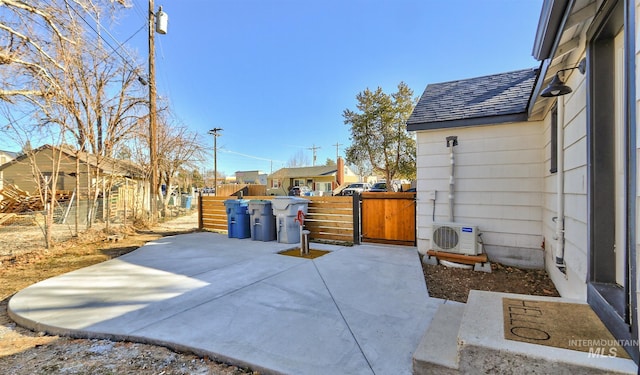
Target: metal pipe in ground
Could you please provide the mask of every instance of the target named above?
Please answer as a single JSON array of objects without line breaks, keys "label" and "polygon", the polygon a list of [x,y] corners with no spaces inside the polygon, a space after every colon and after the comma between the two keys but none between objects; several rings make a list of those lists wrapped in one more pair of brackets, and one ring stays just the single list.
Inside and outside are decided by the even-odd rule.
[{"label": "metal pipe in ground", "polygon": [[303,251],[303,255],[308,255],[309,253],[309,237],[310,231],[308,230],[301,230],[301,254]]}]

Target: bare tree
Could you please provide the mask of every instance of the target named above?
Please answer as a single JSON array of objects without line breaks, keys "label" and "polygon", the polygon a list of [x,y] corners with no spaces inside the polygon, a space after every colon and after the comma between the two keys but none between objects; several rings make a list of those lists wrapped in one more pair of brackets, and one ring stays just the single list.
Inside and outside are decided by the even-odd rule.
[{"label": "bare tree", "polygon": [[66,65],[56,50],[61,45],[72,46],[78,41],[73,35],[85,28],[77,22],[83,15],[92,15],[107,11],[112,14],[115,9],[129,5],[123,0],[112,1],[107,0],[0,0],[0,63],[3,67],[0,77],[2,83],[0,91],[0,100],[13,101],[16,96],[49,96],[56,87],[56,82],[53,78],[58,72],[66,70]]},{"label": "bare tree", "polygon": [[196,161],[203,159],[206,151],[204,146],[200,141],[197,133],[189,131],[186,126],[182,125],[175,117],[169,118],[165,116],[159,119],[158,136],[158,146],[160,173],[161,180],[166,187],[165,194],[162,200],[162,213],[165,217],[175,180],[180,172],[188,170],[196,166]]},{"label": "bare tree", "polygon": [[291,156],[287,162],[286,167],[291,168],[309,166],[311,163],[309,159],[308,155],[305,154],[303,150],[299,150],[292,156]]},{"label": "bare tree", "polygon": [[[139,82],[138,69],[132,67],[133,62],[125,62],[105,47],[100,34],[100,23],[104,15],[113,17],[116,4],[125,5],[124,1],[96,0],[53,0],[24,2],[19,0],[0,0],[0,41],[0,63],[7,66],[6,75],[0,76],[6,90],[0,93],[0,100],[11,103],[14,111],[26,107],[23,112],[32,113],[36,130],[47,128],[54,133],[66,134],[81,151],[91,153],[96,157],[95,180],[100,181],[99,167],[104,159],[112,156],[114,150],[126,137],[140,117],[146,116],[146,95]],[[99,195],[98,188],[95,184],[89,184],[97,189],[86,196],[92,196],[94,205]]]}]

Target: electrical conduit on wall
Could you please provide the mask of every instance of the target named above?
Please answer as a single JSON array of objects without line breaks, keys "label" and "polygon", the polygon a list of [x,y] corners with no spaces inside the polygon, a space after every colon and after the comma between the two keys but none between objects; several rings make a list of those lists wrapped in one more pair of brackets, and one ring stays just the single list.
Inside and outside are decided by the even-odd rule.
[{"label": "electrical conduit on wall", "polygon": [[457,136],[449,136],[446,138],[447,146],[450,150],[449,154],[450,158],[450,165],[449,188],[449,222],[454,222],[454,183],[455,185],[454,176],[454,170],[455,162],[453,150],[454,146],[457,146]]},{"label": "electrical conduit on wall", "polygon": [[557,190],[557,209],[555,221],[555,238],[556,242],[555,253],[555,265],[563,271],[565,267],[564,258],[564,131],[565,109],[564,96],[560,96],[557,101],[558,108],[557,121],[557,172],[556,176]]}]

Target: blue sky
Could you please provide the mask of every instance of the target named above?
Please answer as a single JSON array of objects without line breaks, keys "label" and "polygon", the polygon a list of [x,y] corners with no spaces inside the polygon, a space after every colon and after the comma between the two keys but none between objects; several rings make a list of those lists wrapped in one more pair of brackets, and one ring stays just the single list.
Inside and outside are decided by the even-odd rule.
[{"label": "blue sky", "polygon": [[[190,129],[203,135],[205,142],[213,148],[213,139],[205,133],[214,126],[224,128],[218,140],[218,170],[230,175],[239,170],[276,170],[302,149],[311,161],[311,146],[318,146],[317,155],[318,164],[324,164],[327,158],[336,159],[336,143],[340,143],[340,155],[350,143],[348,126],[343,123],[343,109],[355,109],[355,96],[367,88],[381,87],[390,94],[402,80],[419,96],[428,84],[505,72],[539,66],[530,55],[543,0],[177,0],[156,1],[156,7],[162,5],[169,18],[169,34],[156,36],[156,66],[158,94],[169,99],[175,112]],[[133,6],[110,31],[122,42],[144,26],[148,1],[132,0]],[[126,43],[144,60],[147,53],[146,30],[141,30]],[[213,170],[213,153],[205,166]]]}]

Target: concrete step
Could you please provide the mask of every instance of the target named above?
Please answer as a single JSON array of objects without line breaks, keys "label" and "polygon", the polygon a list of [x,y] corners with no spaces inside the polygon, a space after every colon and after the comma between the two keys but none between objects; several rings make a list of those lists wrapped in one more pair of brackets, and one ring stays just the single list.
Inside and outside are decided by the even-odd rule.
[{"label": "concrete step", "polygon": [[522,299],[530,301],[543,301],[573,303],[585,303],[571,299],[476,291],[471,291],[466,304],[448,301],[439,307],[413,356],[413,375],[438,374],[487,374],[491,373],[512,374],[638,374],[638,367],[632,360],[618,357],[599,356],[580,351],[559,348],[504,339],[503,298]]},{"label": "concrete step", "polygon": [[548,374],[637,374],[638,369],[634,362],[629,359],[591,355],[587,352],[559,348],[504,339],[503,297],[533,301],[541,301],[579,303],[583,302],[569,299],[477,291],[470,292],[458,333],[458,342],[459,370],[461,374],[484,373],[518,374],[525,373]]},{"label": "concrete step", "polygon": [[436,374],[458,374],[458,345],[457,341],[459,329],[465,309],[465,304],[451,301],[446,301],[444,304],[440,305],[436,313],[427,330],[421,340],[418,347],[413,356],[413,374],[419,375]]}]

